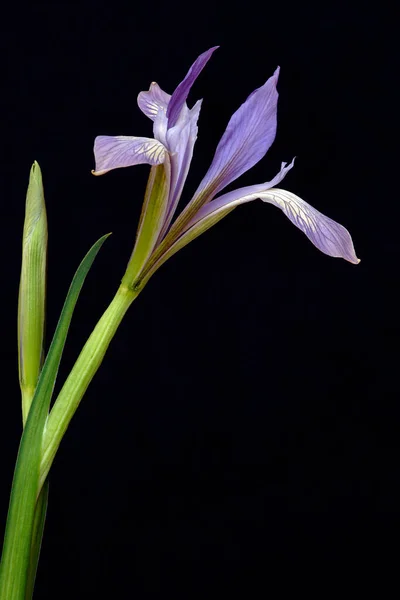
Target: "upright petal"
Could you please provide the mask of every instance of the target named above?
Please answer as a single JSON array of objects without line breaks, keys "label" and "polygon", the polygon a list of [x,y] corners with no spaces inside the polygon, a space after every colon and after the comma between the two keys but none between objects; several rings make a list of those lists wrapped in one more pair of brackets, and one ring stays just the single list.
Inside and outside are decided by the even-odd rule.
[{"label": "upright petal", "polygon": [[166,114],[164,110],[160,108],[154,121],[153,126],[153,132],[154,138],[162,144],[167,147],[167,143],[166,138],[168,127],[168,120]]},{"label": "upright petal", "polygon": [[166,134],[168,126],[168,120],[166,115],[168,106],[171,96],[162,90],[154,81],[150,86],[149,91],[145,92],[141,92],[138,96],[138,104],[143,113],[147,116],[154,122],[153,129],[154,138],[165,145],[166,143]]},{"label": "upright petal", "polygon": [[165,161],[166,149],[164,145],[157,140],[151,138],[124,136],[97,136],[94,143],[95,165],[95,170],[91,171],[95,175],[101,175],[113,169],[143,164],[157,165],[161,164]]},{"label": "upright petal", "polygon": [[190,111],[186,106],[183,109],[176,125],[167,131],[167,146],[171,154],[171,189],[168,212],[161,235],[162,236],[166,232],[175,212],[187,177],[193,155],[194,146],[197,138],[198,128],[197,124],[202,102],[200,99]]},{"label": "upright petal", "polygon": [[152,82],[148,91],[143,91],[139,93],[137,101],[139,107],[146,116],[155,121],[157,115],[159,110],[163,110],[166,113],[171,96],[162,90],[156,82]]},{"label": "upright petal", "polygon": [[261,87],[255,90],[234,114],[228,124],[227,128],[218,145],[211,166],[199,186],[192,201],[195,204],[200,205],[211,200],[216,194],[256,164],[266,153],[275,139],[277,124],[277,111],[278,93],[276,87],[279,74],[279,66],[273,76]]},{"label": "upright petal", "polygon": [[175,126],[182,108],[185,103],[191,88],[197,78],[218,46],[216,46],[211,48],[199,56],[190,68],[185,78],[178,86],[173,93],[167,109],[167,115],[169,123],[169,128]]}]

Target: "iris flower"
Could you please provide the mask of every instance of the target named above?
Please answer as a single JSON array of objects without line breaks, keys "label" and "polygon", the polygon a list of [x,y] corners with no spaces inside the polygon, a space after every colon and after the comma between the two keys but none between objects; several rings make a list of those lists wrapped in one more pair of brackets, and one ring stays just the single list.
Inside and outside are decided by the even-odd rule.
[{"label": "iris flower", "polygon": [[358,263],[350,235],[344,227],[322,214],[293,193],[276,187],[295,163],[282,163],[279,173],[270,181],[221,194],[224,189],[263,158],[276,136],[279,67],[265,84],[254,91],[232,117],[218,145],[210,166],[192,198],[178,217],[174,219],[191,163],[197,132],[201,100],[189,110],[186,101],[192,86],[216,48],[212,48],[199,56],[171,96],[154,83],[138,96],[139,107],[153,122],[153,138],[122,136],[98,136],[94,148],[96,167],[94,174],[100,175],[113,169],[143,164],[152,165],[133,251],[119,289],[90,335],[51,408],[52,394],[72,314],[87,273],[106,236],[96,242],[82,261],[73,279],[50,347],[42,368],[47,228],[41,173],[37,163],[33,164],[27,197],[19,307],[19,329],[20,379],[23,401],[24,428],[15,469],[0,568],[0,599],[31,599],[40,551],[47,505],[48,474],[66,430],[89,384],[100,366],[107,349],[127,310],[154,272],[172,255],[241,204],[257,199],[276,206],[325,254]]},{"label": "iris flower", "polygon": [[217,222],[239,205],[257,199],[274,205],[281,209],[291,222],[303,232],[317,248],[327,255],[343,258],[352,263],[358,263],[350,234],[343,226],[324,215],[293,193],[276,187],[294,165],[294,159],[290,164],[282,163],[280,170],[271,181],[241,188],[219,195],[221,191],[262,159],[273,143],[276,134],[278,93],[276,88],[279,74],[279,67],[263,86],[255,90],[232,116],[216,150],[212,163],[190,201],[178,217],[173,221],[189,169],[197,136],[201,101],[189,109],[186,102],[190,89],[217,47],[213,47],[199,56],[171,96],[165,92],[154,81],[150,86],[150,90],[139,93],[138,104],[143,113],[153,121],[153,138],[125,136],[98,136],[94,143],[95,165],[94,175],[101,175],[111,170],[145,163],[152,166],[133,254],[131,258],[131,277],[134,287],[141,287],[161,264],[177,251]]}]

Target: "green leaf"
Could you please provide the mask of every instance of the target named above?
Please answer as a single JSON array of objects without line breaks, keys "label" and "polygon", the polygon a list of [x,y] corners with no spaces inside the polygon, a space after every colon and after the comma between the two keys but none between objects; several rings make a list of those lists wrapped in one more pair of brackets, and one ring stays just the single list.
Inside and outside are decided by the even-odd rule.
[{"label": "green leaf", "polygon": [[22,398],[22,404],[23,424],[26,421],[42,365],[43,359],[43,347],[45,316],[46,273],[47,243],[48,236],[46,210],[43,189],[41,170],[36,160],[31,169],[26,199],[26,203],[22,250],[22,260],[18,307],[18,348],[19,376]]},{"label": "green leaf", "polygon": [[47,479],[41,490],[36,504],[33,527],[30,556],[29,570],[28,572],[25,600],[32,600],[39,559],[45,522],[48,502],[49,483]]},{"label": "green leaf", "polygon": [[0,600],[25,600],[26,595],[35,517],[35,509],[39,492],[39,476],[43,434],[55,382],[67,334],[75,306],[81,289],[87,274],[100,248],[108,235],[101,238],[90,250],[81,263],[72,281],[50,348],[40,375],[26,424],[22,435],[15,468],[6,527],[2,558],[0,566]]}]

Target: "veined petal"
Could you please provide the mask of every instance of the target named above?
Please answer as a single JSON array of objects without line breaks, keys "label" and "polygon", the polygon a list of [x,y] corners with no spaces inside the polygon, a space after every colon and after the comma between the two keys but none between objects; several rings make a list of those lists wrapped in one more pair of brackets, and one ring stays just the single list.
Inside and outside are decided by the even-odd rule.
[{"label": "veined petal", "polygon": [[156,82],[152,82],[148,91],[143,91],[139,93],[137,101],[139,107],[146,116],[155,121],[157,115],[160,109],[165,113],[166,113],[171,96],[162,90]]},{"label": "veined petal", "polygon": [[[222,214],[221,218],[225,216],[225,212],[228,208],[232,209],[239,205],[253,200],[260,199],[264,202],[272,204],[280,208],[293,224],[301,230],[320,251],[333,257],[340,257],[357,265],[359,260],[356,256],[351,236],[347,230],[341,225],[323,214],[296,195],[288,191],[276,188],[269,188],[267,183],[267,189],[262,190],[262,185],[248,187],[236,190],[218,198],[201,208],[197,214],[187,226],[183,237],[191,232],[191,239],[194,239],[192,230],[202,227],[201,233],[205,230],[204,225],[213,219],[212,225],[216,222],[218,214]],[[293,164],[286,166],[284,162],[282,169],[275,181],[289,169]]]},{"label": "veined petal", "polygon": [[165,161],[166,149],[164,145],[157,140],[152,138],[125,136],[97,136],[94,144],[95,164],[96,168],[91,172],[95,175],[101,175],[113,169],[132,166],[140,164],[145,164],[156,165],[161,164]]},{"label": "veined petal", "polygon": [[[321,252],[334,257],[340,257],[354,264],[358,264],[360,262],[356,255],[350,234],[343,226],[324,215],[296,195],[284,190],[270,187],[271,182],[239,189],[224,195],[203,206],[186,226],[182,233],[169,247],[165,247],[162,253],[157,252],[141,274],[145,283],[151,276],[167,259],[207,230],[236,208],[238,205],[258,199],[279,207],[295,226],[299,228]],[[276,181],[283,178],[288,170],[293,166],[293,162],[289,165],[282,163],[281,171],[272,181]]]},{"label": "veined petal", "polygon": [[272,204],[280,208],[293,224],[301,230],[319,250],[328,255],[334,257],[339,257],[357,265],[360,261],[356,256],[352,239],[348,230],[338,223],[323,214],[296,195],[288,191],[276,188],[272,188],[260,197],[262,201]]},{"label": "veined petal", "polygon": [[166,146],[166,134],[168,126],[168,120],[166,115],[167,109],[171,96],[162,90],[154,81],[150,86],[149,91],[145,92],[141,92],[138,96],[138,104],[143,113],[147,116],[154,122],[153,129],[154,138]]},{"label": "veined petal", "polygon": [[173,127],[177,121],[182,108],[185,103],[191,88],[197,78],[218,46],[215,46],[200,55],[190,68],[184,79],[175,90],[168,105],[167,114],[169,124],[169,128]]},{"label": "veined petal", "polygon": [[253,92],[231,118],[216,150],[211,166],[199,186],[191,203],[198,206],[211,200],[220,191],[257,163],[266,153],[275,139],[277,124],[277,111],[278,93],[276,87],[279,74],[279,66],[273,75],[264,85]]}]

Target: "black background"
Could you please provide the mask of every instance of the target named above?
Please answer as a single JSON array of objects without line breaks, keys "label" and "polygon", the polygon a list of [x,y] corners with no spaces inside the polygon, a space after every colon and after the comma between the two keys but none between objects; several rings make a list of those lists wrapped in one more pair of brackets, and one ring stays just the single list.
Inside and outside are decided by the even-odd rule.
[{"label": "black background", "polygon": [[350,229],[361,264],[357,266],[321,254],[276,208],[257,202],[241,207],[164,265],[132,306],[64,439],[51,474],[50,500],[36,598],[158,598],[228,596],[234,588],[249,597],[265,596],[278,583],[274,598],[282,597],[288,581],[303,593],[322,584],[321,595],[360,563],[362,579],[369,581],[381,556],[391,571],[390,546],[398,537],[399,415],[397,388],[399,324],[397,284],[399,276],[398,197],[391,175],[392,110],[398,70],[395,66],[395,41],[382,8],[343,2],[316,4],[299,3],[205,2],[197,3],[36,3],[8,8],[1,23],[1,270],[1,523],[3,529],[21,425],[16,346],[16,315],[25,193],[31,164],[36,158],[43,170],[49,225],[48,313],[47,334],[49,343],[73,273],[91,244],[104,233],[113,231],[92,268],[77,306],[59,375],[58,390],[89,334],[116,290],[132,248],[149,167],[141,166],[93,178],[93,141],[97,134],[151,135],[151,124],[136,106],[136,94],[155,80],[170,94],[198,55],[212,45],[221,45],[192,89],[188,106],[204,97],[193,164],[182,202],[187,201],[205,172],[232,112],[281,65],[277,140],[265,158],[239,181],[238,186],[268,181],[279,169],[280,162],[298,156],[295,167],[281,184]]}]

